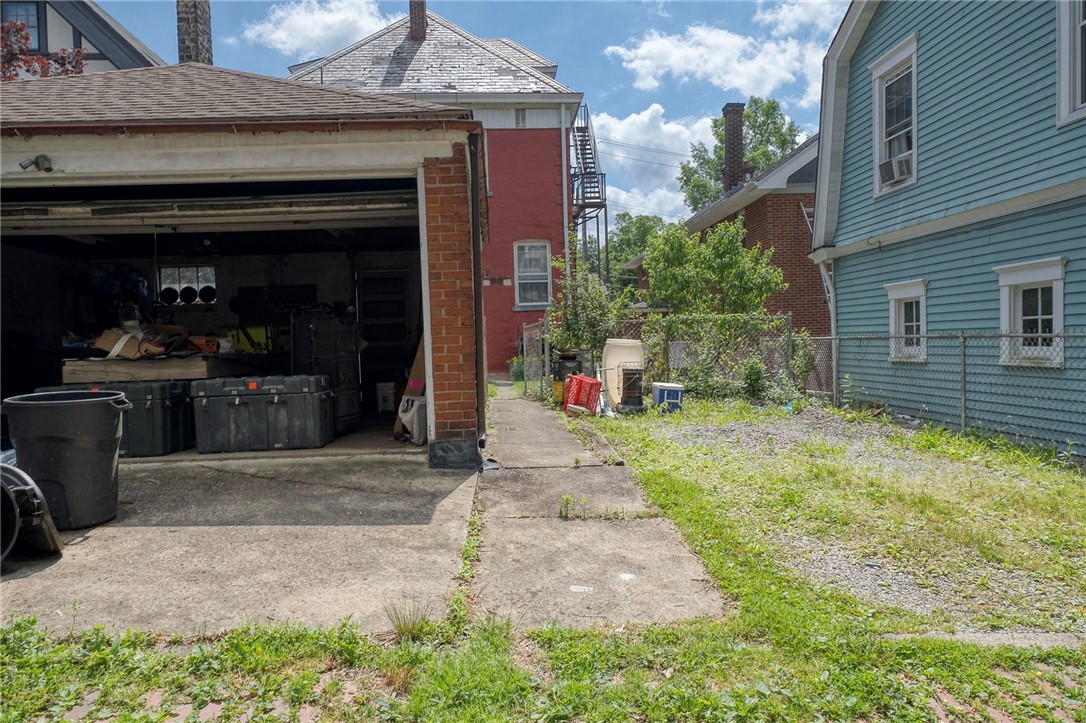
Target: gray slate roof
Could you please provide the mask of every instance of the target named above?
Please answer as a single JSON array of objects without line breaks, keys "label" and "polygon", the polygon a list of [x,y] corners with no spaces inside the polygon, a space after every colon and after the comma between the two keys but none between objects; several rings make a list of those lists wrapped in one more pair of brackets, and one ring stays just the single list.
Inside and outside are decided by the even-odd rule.
[{"label": "gray slate roof", "polygon": [[168,123],[300,121],[432,118],[455,119],[470,118],[470,112],[448,106],[408,100],[400,97],[356,92],[263,76],[196,63],[121,70],[75,76],[52,77],[3,83],[0,122],[2,126]]},{"label": "gray slate roof", "polygon": [[571,94],[572,90],[521,61],[526,60],[546,60],[523,49],[518,50],[503,44],[506,50],[498,50],[491,42],[479,39],[429,11],[426,40],[416,41],[408,39],[409,18],[405,18],[345,49],[298,71],[290,79],[314,83],[324,83],[366,92],[381,92],[407,94],[445,94],[468,93],[509,94]]},{"label": "gray slate roof", "polygon": [[495,50],[510,58],[515,60],[521,64],[539,71],[545,74],[549,77],[554,78],[557,71],[557,64],[508,38],[499,38],[495,39],[484,39],[485,43]]}]

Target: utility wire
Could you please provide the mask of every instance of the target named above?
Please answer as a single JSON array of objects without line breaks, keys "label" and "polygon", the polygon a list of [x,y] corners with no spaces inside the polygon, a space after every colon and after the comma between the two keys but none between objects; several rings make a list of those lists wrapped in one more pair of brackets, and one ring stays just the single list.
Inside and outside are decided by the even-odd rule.
[{"label": "utility wire", "polygon": [[611,145],[619,146],[669,155],[677,156],[683,158],[689,157],[689,153],[682,153],[656,148],[617,141],[596,136],[598,141]]},{"label": "utility wire", "polygon": [[654,161],[618,154],[612,153],[605,151],[599,151],[599,154],[633,161],[679,169],[679,165]]}]

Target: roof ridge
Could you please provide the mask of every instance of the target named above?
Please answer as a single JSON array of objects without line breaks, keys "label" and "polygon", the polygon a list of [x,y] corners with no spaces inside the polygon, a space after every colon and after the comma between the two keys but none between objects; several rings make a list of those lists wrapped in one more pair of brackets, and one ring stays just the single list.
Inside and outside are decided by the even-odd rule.
[{"label": "roof ridge", "polygon": [[432,18],[442,23],[445,28],[462,36],[476,45],[481,49],[494,55],[526,71],[538,80],[542,81],[551,86],[558,92],[565,93],[574,93],[571,89],[546,75],[528,66],[501,52],[490,45],[483,39],[476,36],[434,13],[427,11],[428,18]]}]

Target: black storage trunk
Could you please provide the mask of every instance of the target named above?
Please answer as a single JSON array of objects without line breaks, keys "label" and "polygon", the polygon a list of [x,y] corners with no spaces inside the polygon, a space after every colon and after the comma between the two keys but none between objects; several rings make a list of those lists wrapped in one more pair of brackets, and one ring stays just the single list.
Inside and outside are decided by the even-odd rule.
[{"label": "black storage trunk", "polygon": [[201,453],[313,448],[324,446],[334,438],[332,393],[326,376],[290,376],[227,378],[192,381],[190,389],[195,419],[197,451]]},{"label": "black storage trunk", "polygon": [[139,382],[120,382],[84,383],[42,388],[37,392],[66,391],[109,391],[122,392],[132,405],[132,409],[122,413],[122,433],[119,450],[120,457],[139,457],[162,456],[192,447],[195,442],[195,434],[192,408],[189,398],[189,383],[169,381],[143,381]]},{"label": "black storage trunk", "polygon": [[359,331],[357,322],[343,320],[334,316],[318,314],[299,316],[294,319],[291,350],[294,372],[298,374],[323,375],[328,377],[334,394],[334,432],[339,435],[355,431],[360,427],[361,410],[358,345]]}]

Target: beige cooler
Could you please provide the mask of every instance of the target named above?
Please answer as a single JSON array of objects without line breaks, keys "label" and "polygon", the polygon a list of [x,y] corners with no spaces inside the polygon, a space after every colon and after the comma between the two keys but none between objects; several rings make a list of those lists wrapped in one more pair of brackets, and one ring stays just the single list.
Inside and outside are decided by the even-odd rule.
[{"label": "beige cooler", "polygon": [[621,367],[629,367],[644,368],[644,350],[640,340],[626,339],[608,339],[605,344],[602,356],[602,368],[604,372],[604,381],[609,401],[612,409],[617,409],[621,396]]}]

